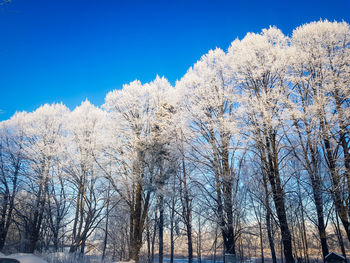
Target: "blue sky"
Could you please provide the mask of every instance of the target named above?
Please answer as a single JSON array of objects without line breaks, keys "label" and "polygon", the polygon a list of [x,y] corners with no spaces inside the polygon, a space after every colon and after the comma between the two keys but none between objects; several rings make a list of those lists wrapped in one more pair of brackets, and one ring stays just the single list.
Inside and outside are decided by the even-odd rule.
[{"label": "blue sky", "polygon": [[289,36],[294,28],[304,23],[321,19],[336,20],[350,22],[350,0],[286,1],[268,1],[248,0],[244,1],[202,0],[173,1],[167,0],[152,1],[114,0],[12,0],[11,3],[0,6],[0,111],[0,120],[7,119],[17,111],[31,111],[45,103],[62,102],[72,109],[87,97],[95,105],[102,105],[107,92],[135,79],[145,82],[153,80],[157,74],[166,77],[173,83],[183,75],[191,65],[210,49],[219,47],[225,50],[235,38],[242,38],[248,32],[259,32],[270,25],[275,25]]}]

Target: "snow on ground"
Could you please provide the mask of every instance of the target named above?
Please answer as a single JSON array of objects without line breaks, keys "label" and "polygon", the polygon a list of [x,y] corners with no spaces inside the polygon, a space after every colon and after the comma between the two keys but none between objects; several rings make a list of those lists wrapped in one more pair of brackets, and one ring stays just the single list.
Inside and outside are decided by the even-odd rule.
[{"label": "snow on ground", "polygon": [[32,254],[21,253],[17,253],[15,254],[11,254],[6,256],[3,254],[0,256],[3,258],[9,258],[18,260],[21,263],[46,263],[48,262],[39,257]]}]

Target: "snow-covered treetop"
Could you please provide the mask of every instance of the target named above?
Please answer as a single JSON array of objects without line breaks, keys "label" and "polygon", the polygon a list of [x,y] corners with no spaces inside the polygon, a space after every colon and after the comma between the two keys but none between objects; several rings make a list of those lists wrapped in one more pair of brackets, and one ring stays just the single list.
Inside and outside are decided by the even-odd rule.
[{"label": "snow-covered treetop", "polygon": [[137,136],[148,134],[152,119],[154,119],[154,115],[160,105],[167,100],[167,92],[170,92],[171,86],[169,82],[163,77],[161,79],[158,75],[155,80],[152,82],[144,84],[137,80],[123,86],[123,90],[114,90],[108,93],[105,99],[105,103],[103,106],[113,117],[117,119],[120,123],[121,132],[132,129],[130,130]]},{"label": "snow-covered treetop", "polygon": [[24,125],[24,129],[27,139],[27,147],[28,155],[34,155],[40,152],[44,156],[50,158],[55,156],[57,152],[61,150],[62,144],[63,132],[63,124],[69,113],[69,109],[61,103],[57,104],[46,104],[40,107],[33,112],[21,116],[25,117]]},{"label": "snow-covered treetop", "polygon": [[231,43],[231,45],[228,50],[228,55],[232,72],[237,81],[241,83],[250,82],[254,80],[268,81],[268,78],[274,78],[274,73],[278,73],[282,70],[285,70],[287,59],[285,50],[288,48],[288,39],[280,30],[275,27],[270,27],[269,29],[265,29],[259,34],[253,33],[249,33],[241,40],[237,39]]},{"label": "snow-covered treetop", "polygon": [[185,115],[188,115],[189,118],[193,117],[204,122],[208,122],[212,118],[220,119],[220,122],[224,123],[228,115],[231,110],[232,102],[234,99],[234,95],[230,81],[227,62],[227,58],[225,52],[218,48],[214,50],[211,50],[206,54],[202,56],[200,60],[194,66],[190,68],[180,81],[176,82],[176,88],[179,95],[179,107]]},{"label": "snow-covered treetop", "polygon": [[292,57],[290,81],[296,86],[308,102],[308,106],[310,114],[319,114],[323,112],[327,118],[335,120],[340,118],[347,122],[345,125],[350,125],[349,119],[350,117],[349,109],[350,93],[350,69],[349,65],[350,57],[350,26],[345,22],[329,22],[328,20],[320,21],[302,25],[294,30],[291,40],[291,48],[294,52]]},{"label": "snow-covered treetop", "polygon": [[[137,80],[124,85],[122,89],[109,92],[105,98],[105,104],[100,108],[94,106],[87,100],[71,112],[62,104],[43,105],[31,113],[17,113],[9,120],[0,124],[13,132],[19,127],[36,147],[27,148],[32,151],[37,148],[50,155],[54,155],[54,144],[60,145],[59,137],[75,136],[75,147],[92,144],[88,147],[112,148],[124,153],[130,152],[128,158],[132,158],[133,150],[155,139],[166,138],[179,127],[184,133],[202,132],[203,124],[214,131],[232,135],[239,134],[241,128],[254,124],[255,129],[261,129],[265,126],[278,130],[281,124],[292,118],[299,118],[307,111],[311,114],[322,110],[335,123],[341,119],[350,120],[349,106],[350,96],[350,30],[347,22],[331,22],[323,20],[300,26],[294,30],[291,37],[287,37],[276,27],[265,28],[259,33],[249,33],[242,39],[234,40],[226,52],[219,48],[210,51],[200,58],[173,87],[166,78],[157,76],[153,81],[144,84]],[[308,98],[309,106],[302,111],[299,104],[301,96],[296,88],[302,88]],[[342,125],[350,125],[349,121]]]}]

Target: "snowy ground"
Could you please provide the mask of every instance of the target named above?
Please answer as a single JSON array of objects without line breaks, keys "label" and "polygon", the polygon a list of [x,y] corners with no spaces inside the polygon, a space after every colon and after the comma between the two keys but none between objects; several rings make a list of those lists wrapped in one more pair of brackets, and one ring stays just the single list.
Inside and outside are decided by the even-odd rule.
[{"label": "snowy ground", "polygon": [[1,253],[0,257],[3,258],[15,259],[19,261],[21,263],[46,263],[48,262],[39,257],[32,254],[20,253],[13,254],[7,255],[7,256]]}]

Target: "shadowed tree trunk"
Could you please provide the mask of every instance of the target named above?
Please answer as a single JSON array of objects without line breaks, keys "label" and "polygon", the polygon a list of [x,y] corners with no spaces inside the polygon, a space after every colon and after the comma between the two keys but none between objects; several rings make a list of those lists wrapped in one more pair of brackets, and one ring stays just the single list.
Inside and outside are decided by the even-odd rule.
[{"label": "shadowed tree trunk", "polygon": [[[14,209],[14,203],[18,188],[18,180],[21,163],[21,157],[19,153],[15,154],[10,154],[10,160],[8,160],[13,168],[13,174],[8,175],[5,169],[6,164],[4,158],[5,158],[4,154],[4,145],[0,144],[0,182],[2,185],[3,191],[2,195],[3,195],[1,207],[2,207],[0,217],[0,250],[1,252],[5,244],[8,231],[13,220],[12,216]],[[4,142],[9,144],[8,139]]]},{"label": "shadowed tree trunk", "polygon": [[271,131],[267,137],[266,135],[266,149],[264,149],[265,153],[263,157],[266,173],[267,171],[269,181],[271,186],[272,194],[276,210],[278,220],[279,220],[281,234],[282,238],[283,248],[286,263],[294,263],[291,234],[289,229],[287,220],[284,196],[284,191],[281,183],[279,171],[279,167],[278,154],[276,146],[276,133]]},{"label": "shadowed tree trunk", "polygon": [[158,227],[159,233],[159,250],[158,248],[159,263],[163,263],[163,251],[164,243],[163,245],[164,240],[163,236],[164,228],[164,198],[162,194],[161,194],[159,198],[159,229]]},{"label": "shadowed tree trunk", "polygon": [[130,208],[130,247],[129,256],[130,260],[134,260],[135,262],[139,262],[139,256],[140,250],[142,246],[142,237],[146,216],[148,212],[150,197],[150,192],[147,192],[144,201],[142,197],[143,191],[143,187],[141,182],[137,182],[135,192],[135,202]]},{"label": "shadowed tree trunk", "polygon": [[181,139],[180,143],[182,167],[182,179],[180,173],[179,177],[180,175],[180,196],[182,205],[183,217],[184,223],[185,223],[187,239],[188,255],[188,263],[192,263],[193,261],[193,253],[192,230],[192,209],[190,197],[189,195],[187,173],[186,168],[185,157],[183,141],[183,134],[181,130]]},{"label": "shadowed tree trunk", "polygon": [[174,173],[173,180],[173,193],[171,197],[170,206],[170,263],[174,263],[174,248],[175,242],[174,237],[175,219],[176,201],[175,197],[176,193],[176,173]]},{"label": "shadowed tree trunk", "polygon": [[48,186],[48,169],[50,161],[49,159],[48,162],[43,162],[41,165],[41,169],[42,173],[38,179],[38,191],[36,194],[35,200],[33,208],[34,208],[34,212],[29,215],[21,215],[27,222],[26,235],[26,239],[24,245],[24,251],[22,252],[28,253],[32,253],[35,251],[38,240],[39,242],[42,224],[44,216],[45,206],[47,202]]},{"label": "shadowed tree trunk", "polygon": [[102,256],[102,260],[104,260],[106,252],[107,245],[108,239],[108,234],[109,228],[108,230],[109,224],[109,216],[110,210],[109,212],[110,200],[110,182],[109,182],[107,190],[107,194],[106,209],[106,219],[104,232],[105,232],[104,240],[103,245]]},{"label": "shadowed tree trunk", "polygon": [[272,230],[271,223],[272,225],[271,218],[271,213],[272,215],[269,199],[269,190],[268,188],[266,175],[264,171],[262,171],[263,181],[265,196],[266,218],[265,216],[268,238],[271,254],[272,259],[273,263],[277,263],[275,248],[274,239],[272,232]]}]

